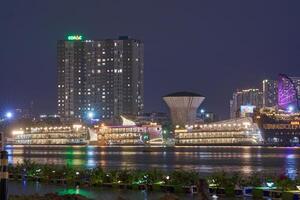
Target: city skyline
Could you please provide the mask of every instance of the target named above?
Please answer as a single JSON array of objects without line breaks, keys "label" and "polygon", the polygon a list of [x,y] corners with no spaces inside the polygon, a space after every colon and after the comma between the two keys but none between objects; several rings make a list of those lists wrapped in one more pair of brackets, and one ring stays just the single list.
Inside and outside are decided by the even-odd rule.
[{"label": "city skyline", "polygon": [[[56,41],[65,37],[69,33],[81,33],[87,38],[115,38],[121,35],[127,35],[144,41],[145,47],[145,111],[168,110],[161,97],[171,92],[186,90],[202,94],[207,97],[203,104],[207,109],[218,114],[223,118],[227,117],[229,113],[228,102],[233,91],[237,88],[257,87],[263,79],[274,79],[280,72],[293,76],[299,76],[299,40],[297,36],[300,30],[296,25],[300,15],[296,12],[297,5],[287,2],[273,1],[272,5],[265,2],[256,1],[251,3],[219,2],[222,6],[203,2],[199,3],[183,4],[178,1],[173,2],[147,2],[141,3],[137,1],[128,4],[120,2],[109,2],[101,3],[95,2],[77,7],[79,1],[75,1],[71,4],[65,2],[58,6],[58,1],[41,3],[30,1],[25,3],[21,2],[17,7],[13,7],[13,3],[6,2],[2,9],[4,28],[1,39],[5,51],[0,57],[0,64],[3,71],[0,78],[0,88],[3,94],[0,102],[2,111],[11,108],[28,107],[33,100],[36,111],[42,113],[56,113]],[[101,13],[95,11],[104,7],[114,8],[115,12],[111,13],[103,8]],[[104,20],[101,16],[111,16],[109,23]],[[77,15],[72,15],[72,10],[76,11]],[[70,10],[61,9],[68,6]],[[136,4],[134,8],[130,8],[132,4]],[[62,21],[59,16],[65,16]],[[27,21],[34,22],[27,25]]]}]

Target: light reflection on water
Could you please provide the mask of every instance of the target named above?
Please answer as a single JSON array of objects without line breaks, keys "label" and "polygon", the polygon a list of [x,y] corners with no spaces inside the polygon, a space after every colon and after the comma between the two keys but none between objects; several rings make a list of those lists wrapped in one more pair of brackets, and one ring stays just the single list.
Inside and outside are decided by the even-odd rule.
[{"label": "light reflection on water", "polygon": [[23,159],[29,159],[35,162],[45,164],[51,164],[68,165],[92,168],[98,166],[105,168],[131,168],[140,169],[159,168],[165,170],[181,169],[192,170],[196,170],[204,174],[209,174],[213,172],[222,170],[230,172],[239,172],[245,174],[249,174],[253,172],[268,172],[284,174],[292,178],[298,177],[300,158],[300,148],[285,148],[263,147],[176,147],[172,148],[156,147],[152,148],[138,147],[108,147],[86,146],[57,146],[45,147],[41,146],[37,147],[11,146],[7,146],[7,150],[9,154],[9,163],[14,164],[25,161]]}]

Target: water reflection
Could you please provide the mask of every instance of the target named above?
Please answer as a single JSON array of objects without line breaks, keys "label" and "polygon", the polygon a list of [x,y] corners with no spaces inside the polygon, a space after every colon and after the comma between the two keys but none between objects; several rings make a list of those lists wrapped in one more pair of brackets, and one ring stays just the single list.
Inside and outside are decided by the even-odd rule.
[{"label": "water reflection", "polygon": [[298,173],[298,163],[296,158],[298,158],[294,153],[294,151],[290,148],[288,148],[286,152],[285,167],[285,173],[289,178],[294,179],[297,177]]},{"label": "water reflection", "polygon": [[136,168],[140,169],[159,168],[165,170],[179,169],[196,170],[204,174],[208,174],[220,170],[224,170],[230,172],[239,172],[243,174],[247,174],[258,171],[280,173],[284,173],[292,178],[298,175],[298,168],[300,161],[300,148],[286,148],[252,147],[180,147],[168,148],[158,147],[147,149],[143,147],[108,147],[86,146],[61,146],[43,147],[7,146],[6,149],[9,154],[9,163],[14,164],[25,161],[23,159],[29,159],[35,162],[45,164],[52,164],[67,165],[93,168],[99,165],[104,168]]}]

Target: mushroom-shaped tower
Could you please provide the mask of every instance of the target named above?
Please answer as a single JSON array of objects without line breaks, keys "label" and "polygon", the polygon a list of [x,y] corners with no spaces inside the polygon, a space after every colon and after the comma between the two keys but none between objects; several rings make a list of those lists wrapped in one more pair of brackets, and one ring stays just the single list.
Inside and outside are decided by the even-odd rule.
[{"label": "mushroom-shaped tower", "polygon": [[195,93],[189,92],[175,92],[177,93],[172,93],[163,97],[163,99],[169,107],[172,121],[173,125],[178,125],[182,126],[194,124],[196,120],[196,116],[197,110],[205,98],[204,96]]}]

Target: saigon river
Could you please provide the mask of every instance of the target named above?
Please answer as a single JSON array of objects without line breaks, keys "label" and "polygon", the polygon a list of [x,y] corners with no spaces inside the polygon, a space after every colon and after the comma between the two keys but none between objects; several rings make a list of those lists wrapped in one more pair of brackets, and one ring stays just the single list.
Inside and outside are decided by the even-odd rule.
[{"label": "saigon river", "polygon": [[56,145],[46,146],[15,146],[7,145],[6,149],[9,155],[9,163],[12,164],[22,163],[25,159],[41,164],[68,165],[90,168],[100,166],[105,169],[147,169],[156,168],[168,171],[179,169],[190,170],[194,170],[206,176],[214,172],[222,171],[231,172],[238,172],[246,175],[255,172],[285,174],[291,178],[299,177],[300,165],[300,147],[258,147],[254,146],[250,147],[226,146],[208,146],[186,147],[182,146],[178,147],[153,147],[131,146],[107,146],[103,147],[97,146],[60,146]]}]

